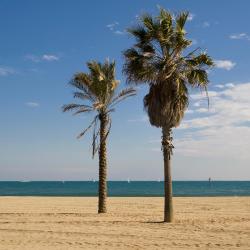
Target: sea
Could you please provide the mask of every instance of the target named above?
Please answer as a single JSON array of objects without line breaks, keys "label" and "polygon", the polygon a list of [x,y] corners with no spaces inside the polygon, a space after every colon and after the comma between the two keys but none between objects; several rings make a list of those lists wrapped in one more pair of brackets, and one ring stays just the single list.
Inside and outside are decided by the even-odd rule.
[{"label": "sea", "polygon": [[[0,196],[69,196],[82,197],[97,196],[98,192],[98,181],[0,181]],[[177,181],[173,181],[173,195],[176,197],[201,197],[230,196],[250,196],[250,181]],[[164,193],[164,185],[163,181],[108,181],[108,195],[112,197],[162,197]]]}]

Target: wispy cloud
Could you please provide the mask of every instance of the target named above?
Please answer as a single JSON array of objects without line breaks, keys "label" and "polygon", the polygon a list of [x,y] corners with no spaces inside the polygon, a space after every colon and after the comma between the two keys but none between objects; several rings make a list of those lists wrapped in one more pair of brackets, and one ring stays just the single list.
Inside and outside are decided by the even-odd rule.
[{"label": "wispy cloud", "polygon": [[229,36],[230,39],[237,40],[249,40],[250,42],[250,36],[248,34],[244,33],[240,33],[236,34],[233,34]]},{"label": "wispy cloud", "polygon": [[191,13],[189,13],[187,20],[187,21],[191,21],[195,18],[195,14]]},{"label": "wispy cloud", "polygon": [[115,32],[114,30],[114,34],[120,35],[124,35],[125,33],[125,31],[116,30]]},{"label": "wispy cloud", "polygon": [[213,86],[220,89],[224,88],[224,85],[220,84],[216,84],[218,85]]},{"label": "wispy cloud", "polygon": [[244,83],[235,85],[231,83],[220,85],[225,86],[216,92],[218,93],[212,98],[210,96],[210,108],[205,113],[205,108],[200,107],[194,111],[200,114],[194,118],[184,120],[179,129],[184,129],[185,133],[185,136],[175,140],[176,152],[184,155],[195,156],[211,156],[224,157],[229,155],[239,158],[250,158],[249,150],[250,146],[250,101],[249,97],[250,87],[250,83]]},{"label": "wispy cloud", "polygon": [[196,102],[192,105],[195,107],[199,107],[200,106],[200,102]]},{"label": "wispy cloud", "polygon": [[38,62],[47,61],[49,62],[54,61],[58,61],[60,58],[57,56],[53,54],[45,54],[38,56],[39,55],[29,54],[25,56],[25,59],[28,60],[38,63]]},{"label": "wispy cloud", "polygon": [[235,84],[233,83],[228,83],[224,84],[218,84],[213,87],[215,87],[220,89],[227,88],[231,88],[235,86]]},{"label": "wispy cloud", "polygon": [[29,107],[36,108],[34,107],[38,107],[41,105],[39,103],[35,102],[26,102],[25,105]]},{"label": "wispy cloud", "polygon": [[106,25],[106,27],[112,31],[116,28],[115,27],[119,25],[119,22],[115,22],[117,21],[114,22],[110,24]]},{"label": "wispy cloud", "polygon": [[207,108],[200,108],[195,111],[199,113],[204,113],[209,112],[209,109]]},{"label": "wispy cloud", "polygon": [[227,88],[232,88],[236,85],[233,83],[226,83],[225,86]]},{"label": "wispy cloud", "polygon": [[230,60],[215,60],[215,65],[216,67],[221,69],[230,70],[235,67],[236,63],[235,63]]},{"label": "wispy cloud", "polygon": [[116,21],[107,25],[106,26],[107,28],[115,34],[118,35],[124,35],[125,33],[125,31],[122,31],[118,29],[119,24],[120,23]]},{"label": "wispy cloud", "polygon": [[204,21],[202,24],[203,29],[204,28],[206,28],[210,27],[210,23],[208,21]]},{"label": "wispy cloud", "polygon": [[9,67],[1,67],[0,65],[0,76],[6,76],[11,75],[16,73],[17,72],[13,69]]},{"label": "wispy cloud", "polygon": [[42,57],[43,60],[48,61],[58,61],[59,59],[59,57],[55,55],[48,54],[44,54]]},{"label": "wispy cloud", "polygon": [[194,110],[190,109],[188,109],[188,111],[187,109],[185,113],[188,114],[193,114],[194,112]]}]

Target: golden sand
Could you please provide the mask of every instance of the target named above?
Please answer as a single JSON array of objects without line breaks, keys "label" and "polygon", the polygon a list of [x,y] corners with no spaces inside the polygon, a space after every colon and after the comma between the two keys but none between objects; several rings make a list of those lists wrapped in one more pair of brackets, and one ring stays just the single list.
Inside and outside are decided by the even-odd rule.
[{"label": "golden sand", "polygon": [[0,197],[0,250],[23,250],[78,249],[195,249],[250,249],[250,197],[241,198],[237,197],[223,198],[174,198],[175,212],[175,222],[170,224],[161,223],[163,212],[163,198],[109,198],[108,203],[109,212],[103,216],[96,213],[97,203],[97,198],[79,198],[11,197]]}]

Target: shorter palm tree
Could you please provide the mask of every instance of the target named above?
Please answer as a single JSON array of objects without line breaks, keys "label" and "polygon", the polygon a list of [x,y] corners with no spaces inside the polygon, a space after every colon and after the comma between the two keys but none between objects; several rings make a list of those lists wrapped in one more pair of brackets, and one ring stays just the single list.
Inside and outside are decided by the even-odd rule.
[{"label": "shorter palm tree", "polygon": [[92,156],[93,158],[98,150],[99,153],[99,192],[98,213],[105,213],[107,210],[106,206],[107,188],[107,184],[106,180],[107,174],[107,152],[106,147],[107,139],[111,126],[111,122],[110,113],[114,111],[114,106],[128,97],[136,95],[136,91],[132,87],[121,90],[117,95],[117,87],[119,86],[119,82],[115,77],[115,61],[111,62],[111,63],[107,60],[102,64],[95,61],[91,61],[86,64],[90,73],[76,73],[70,83],[74,87],[78,90],[74,93],[74,97],[79,99],[84,103],[80,104],[73,103],[63,106],[63,112],[72,111],[76,114],[95,112],[95,116],[89,126],[84,131],[79,134],[78,138],[82,137],[88,130],[93,129],[92,150]]}]

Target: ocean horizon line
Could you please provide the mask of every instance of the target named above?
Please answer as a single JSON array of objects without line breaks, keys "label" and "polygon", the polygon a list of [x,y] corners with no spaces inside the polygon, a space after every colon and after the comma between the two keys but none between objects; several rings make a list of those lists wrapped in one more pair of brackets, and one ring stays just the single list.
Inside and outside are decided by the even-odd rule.
[{"label": "ocean horizon line", "polygon": [[[0,180],[0,182],[94,182],[92,181],[97,182],[100,180],[92,178],[94,179],[80,180],[31,180],[27,179],[19,180]],[[107,180],[107,182],[161,182],[165,181],[163,179],[149,180],[143,180],[131,179],[127,179],[125,180]],[[234,179],[212,179],[211,177],[210,181],[213,182],[249,182],[250,180],[250,179],[244,179],[240,180]],[[209,182],[209,177],[208,179],[188,180],[190,179],[184,180],[186,179],[177,180],[173,180],[173,182]]]}]

